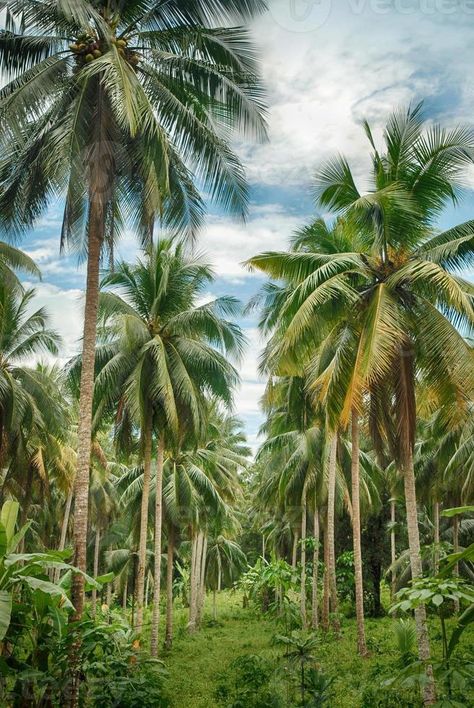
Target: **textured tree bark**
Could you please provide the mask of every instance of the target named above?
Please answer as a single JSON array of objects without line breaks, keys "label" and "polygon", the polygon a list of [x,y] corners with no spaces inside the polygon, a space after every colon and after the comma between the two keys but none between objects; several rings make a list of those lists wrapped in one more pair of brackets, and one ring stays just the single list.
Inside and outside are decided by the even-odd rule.
[{"label": "textured tree bark", "polygon": [[201,552],[201,557],[199,578],[198,591],[197,616],[196,617],[197,626],[200,627],[203,612],[206,593],[205,592],[206,565],[208,540],[207,535],[203,535],[203,540]]},{"label": "textured tree bark", "polygon": [[[459,520],[458,516],[453,516],[453,549],[454,553],[459,553]],[[456,614],[459,614],[460,608],[460,604],[458,599],[454,599],[454,610]],[[453,574],[455,577],[459,577],[459,565],[460,564],[456,563],[453,570]]]},{"label": "textured tree bark", "polygon": [[[404,481],[407,523],[411,571],[413,579],[421,577],[422,571],[416,497],[415,478],[413,464],[413,457],[404,468]],[[424,662],[428,662],[430,658],[430,647],[426,616],[426,608],[421,604],[415,611],[415,619],[417,631],[418,649],[420,659]],[[423,696],[425,705],[433,705],[436,701],[436,695],[432,669],[428,663],[426,671],[428,681],[424,689]]]},{"label": "textured tree bark", "polygon": [[391,597],[393,601],[396,590],[397,579],[396,578],[396,574],[394,570],[394,565],[396,561],[396,534],[395,530],[396,514],[396,501],[392,498],[390,501],[391,529],[390,533],[391,549],[391,563],[392,567],[391,580]]},{"label": "textured tree bark", "polygon": [[324,558],[323,594],[323,601],[322,624],[323,630],[327,632],[329,629],[330,601],[329,563],[329,543],[328,536],[327,513],[324,518],[324,546],[323,550]]},{"label": "textured tree bark", "polygon": [[173,634],[173,575],[174,553],[174,531],[171,525],[169,525],[168,530],[167,566],[166,594],[167,592],[166,614],[165,647],[168,651],[172,648]]},{"label": "textured tree bark", "polygon": [[144,461],[143,483],[140,522],[139,548],[138,555],[138,566],[136,582],[136,612],[135,629],[138,635],[140,635],[143,627],[143,609],[147,543],[148,521],[149,499],[151,475],[152,439],[152,418],[151,411],[147,411],[143,427]]},{"label": "textured tree bark", "polygon": [[333,615],[332,624],[336,633],[340,632],[340,623],[337,616],[338,606],[336,579],[335,535],[335,503],[336,481],[337,453],[338,436],[335,432],[331,441],[328,469],[328,510],[327,514],[328,548],[328,569],[329,585],[331,604],[331,611]]},{"label": "textured tree bark", "polygon": [[354,407],[352,414],[351,434],[352,440],[351,476],[352,488],[352,517],[355,584],[356,617],[357,629],[357,641],[358,653],[362,656],[367,656],[367,650],[365,633],[364,614],[364,606],[361,539],[360,508],[360,468],[359,455],[360,451],[358,414]]},{"label": "textured tree bark", "polygon": [[[82,359],[80,386],[77,465],[74,489],[74,543],[75,551],[74,564],[82,571],[86,571],[86,559],[88,516],[89,478],[91,447],[92,417],[97,316],[99,293],[99,274],[100,258],[105,228],[102,200],[95,197],[92,187],[89,208],[88,253]],[[84,604],[84,577],[79,574],[73,574],[72,589],[72,603],[75,609],[71,621],[79,620],[82,616]]]},{"label": "textured tree bark", "polygon": [[158,654],[158,638],[160,611],[161,567],[162,531],[162,490],[163,474],[164,452],[164,435],[160,434],[158,441],[156,468],[156,480],[155,519],[154,558],[154,595],[152,616],[151,639],[151,656],[155,658]]},{"label": "textured tree bark", "polygon": [[122,609],[125,611],[127,609],[128,591],[128,579],[126,579],[125,582],[123,591],[122,602]]},{"label": "textured tree bark", "polygon": [[[99,196],[100,181],[95,189],[96,180],[93,179],[90,189],[88,229],[88,252],[84,318],[79,408],[77,466],[74,487],[74,565],[84,572],[87,570],[87,541],[92,419],[98,301],[99,297],[99,271],[101,250],[105,232],[105,219],[102,199]],[[76,637],[71,646],[69,668],[70,678],[69,693],[64,700],[73,708],[78,706],[80,678],[78,668],[78,658],[80,638]],[[84,594],[85,580],[83,574],[73,573],[72,577],[71,598],[74,610],[70,618],[71,623],[79,621],[82,617],[84,605]]]},{"label": "textured tree bark", "polygon": [[[422,565],[420,547],[413,454],[416,420],[414,356],[409,341],[403,348],[400,354],[400,371],[396,389],[397,405],[399,412],[399,451],[404,482],[407,525],[411,572],[413,580],[422,576]],[[430,647],[426,616],[426,610],[424,605],[420,605],[415,611],[415,617],[419,658],[426,664],[426,683],[423,690],[423,697],[424,705],[433,705],[436,701],[436,693],[432,667],[429,662],[430,658]]]},{"label": "textured tree bark", "polygon": [[189,624],[188,626],[190,634],[196,631],[197,614],[200,574],[200,565],[202,550],[203,536],[201,532],[198,532],[193,550],[194,556],[192,563],[192,570],[190,582],[191,587],[190,600]]},{"label": "textured tree bark", "polygon": [[434,514],[434,542],[435,546],[434,553],[434,573],[438,575],[439,569],[439,562],[440,558],[439,555],[440,533],[440,505],[438,501],[435,501],[433,510]]},{"label": "textured tree bark", "polygon": [[[99,565],[100,541],[100,529],[97,527],[96,532],[94,546],[93,575],[94,579],[98,577]],[[97,590],[95,587],[92,589],[91,608],[91,613],[94,618],[96,614],[97,596]]]},{"label": "textured tree bark", "polygon": [[297,562],[297,551],[298,547],[299,535],[297,530],[295,530],[293,538],[292,556],[292,560],[291,564],[293,570],[296,570]]},{"label": "textured tree bark", "polygon": [[313,520],[314,548],[313,553],[313,565],[312,588],[312,619],[311,623],[312,629],[316,631],[319,625],[318,598],[319,553],[320,532],[319,529],[319,512],[317,506],[315,505]]},{"label": "textured tree bark", "polygon": [[306,548],[305,544],[306,540],[307,516],[307,497],[306,484],[304,484],[302,493],[301,508],[301,575],[300,582],[301,586],[300,593],[300,609],[302,628],[306,629],[307,624],[306,607]]}]

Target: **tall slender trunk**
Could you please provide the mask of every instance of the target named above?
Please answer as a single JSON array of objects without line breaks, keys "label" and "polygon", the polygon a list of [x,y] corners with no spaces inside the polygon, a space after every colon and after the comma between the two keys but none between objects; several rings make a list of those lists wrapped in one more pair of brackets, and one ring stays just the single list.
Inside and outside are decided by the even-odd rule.
[{"label": "tall slender trunk", "polygon": [[329,631],[330,600],[330,592],[329,569],[329,540],[328,536],[327,513],[324,517],[324,545],[323,549],[324,561],[323,592],[322,624],[324,631]]},{"label": "tall slender trunk", "polygon": [[[453,549],[454,553],[459,553],[459,518],[456,514],[453,518]],[[454,612],[459,615],[460,607],[459,599],[454,599]],[[453,570],[453,574],[455,577],[459,577],[459,565],[460,564],[456,563]]]},{"label": "tall slender trunk", "polygon": [[438,574],[439,570],[439,566],[440,556],[439,552],[440,550],[439,543],[440,545],[440,503],[437,501],[435,501],[433,510],[434,516],[434,542],[435,546],[434,551],[434,573]]},{"label": "tall slender trunk", "polygon": [[[59,551],[63,551],[65,548],[68,528],[73,496],[73,492],[72,487],[67,496],[63,519],[62,523],[61,530],[60,540],[58,548]],[[60,572],[59,568],[54,570],[53,579],[56,584],[60,577]]]},{"label": "tall slender trunk", "polygon": [[[100,542],[100,530],[98,527],[96,531],[94,547],[93,575],[94,579],[98,578],[99,564]],[[97,596],[97,589],[93,586],[92,592],[91,613],[94,618],[96,614]]]},{"label": "tall slender trunk", "polygon": [[306,544],[307,516],[307,495],[306,482],[303,487],[301,505],[301,577],[300,581],[301,585],[300,592],[300,607],[301,621],[303,629],[306,629],[307,622],[306,609]]},{"label": "tall slender trunk", "polygon": [[149,595],[150,577],[150,573],[146,571],[145,577],[146,577],[145,584],[144,605],[145,610],[148,606],[149,602]]},{"label": "tall slender trunk", "polygon": [[122,608],[124,612],[125,612],[127,608],[128,592],[128,576],[125,580],[122,599]]},{"label": "tall slender trunk", "polygon": [[367,656],[367,651],[364,618],[364,605],[362,563],[361,532],[360,513],[360,469],[359,456],[360,452],[359,433],[359,424],[357,411],[353,407],[352,414],[351,437],[352,446],[351,469],[352,495],[352,515],[353,537],[354,563],[357,636],[357,641],[358,651],[361,656]]},{"label": "tall slender trunk", "polygon": [[108,608],[110,608],[112,603],[113,590],[111,581],[107,583],[106,596],[106,603]]},{"label": "tall slender trunk", "polygon": [[[410,558],[411,574],[414,579],[422,576],[422,568],[417,510],[415,479],[412,455],[404,468],[404,483],[406,507],[407,524]],[[415,609],[415,620],[416,624],[419,656],[423,662],[428,662],[430,658],[430,647],[426,616],[426,610],[424,604]],[[435,685],[431,666],[427,663],[427,683],[423,692],[425,705],[433,705],[436,701]]]},{"label": "tall slender trunk", "polygon": [[331,611],[333,615],[333,626],[335,631],[339,633],[340,627],[338,616],[337,618],[338,606],[336,579],[335,535],[335,504],[336,482],[337,454],[338,434],[334,433],[331,443],[330,450],[328,468],[328,503],[327,522],[328,544],[328,570],[329,584],[331,603]]},{"label": "tall slender trunk", "polygon": [[189,632],[193,634],[196,630],[197,612],[199,597],[200,564],[202,552],[203,536],[202,532],[199,531],[197,535],[195,545],[193,549],[194,553],[194,559],[192,563],[191,584],[191,596],[189,618]]},{"label": "tall slender trunk", "polygon": [[213,612],[212,614],[214,622],[217,620],[217,604],[216,597],[217,593],[215,587],[213,590]]},{"label": "tall slender trunk", "polygon": [[169,524],[168,531],[167,566],[166,593],[167,597],[166,612],[165,648],[168,650],[171,649],[173,638],[173,575],[174,553],[174,532],[173,527]]},{"label": "tall slender trunk", "polygon": [[320,540],[319,521],[319,512],[315,501],[315,506],[313,518],[313,531],[314,539],[313,560],[312,589],[312,622],[311,620],[312,629],[316,631],[318,628],[319,623],[318,610],[318,585],[319,563],[319,544]]},{"label": "tall slender trunk", "polygon": [[201,557],[199,578],[198,593],[197,615],[196,617],[197,625],[200,626],[204,607],[205,597],[205,589],[206,567],[207,556],[208,536],[203,534],[203,540],[201,552]]},{"label": "tall slender trunk", "polygon": [[[74,487],[74,565],[84,573],[87,569],[87,541],[92,421],[98,300],[99,296],[99,271],[101,250],[105,232],[105,215],[104,204],[101,192],[103,170],[100,165],[93,164],[89,193],[88,251],[82,353],[79,407],[77,463]],[[68,693],[64,700],[73,708],[78,707],[79,697],[80,674],[78,670],[80,637],[77,633],[70,647],[69,662],[69,680]],[[72,573],[71,600],[75,610],[70,617],[70,622],[74,623],[80,620],[83,615],[85,578],[81,573]],[[99,107],[96,123],[97,131],[95,148],[100,147],[102,134],[102,115]],[[99,88],[99,106],[101,101]]]},{"label": "tall slender trunk", "polygon": [[[104,210],[102,200],[98,195],[100,189],[98,181],[96,192],[92,183],[89,204],[88,253],[83,338],[79,409],[77,465],[74,487],[74,564],[82,571],[86,571],[86,560],[88,517],[89,485],[92,425],[92,415],[97,317],[99,294],[99,271],[101,250],[105,228]],[[73,575],[71,597],[75,610],[71,617],[72,621],[79,620],[82,616],[84,604],[84,576],[77,573]],[[71,705],[77,704],[76,685],[72,692]]]},{"label": "tall slender trunk", "polygon": [[162,488],[163,474],[164,452],[164,435],[161,433],[158,440],[157,458],[156,465],[156,475],[155,524],[154,551],[154,595],[152,617],[151,640],[151,656],[156,657],[158,653],[158,638],[160,611],[161,567],[162,531]]},{"label": "tall slender trunk", "polygon": [[138,568],[136,582],[136,612],[135,629],[138,634],[141,634],[143,623],[143,611],[144,589],[146,562],[149,499],[151,474],[152,440],[152,418],[151,409],[146,412],[143,428],[144,460],[143,485],[142,492],[139,541],[138,562]]},{"label": "tall slender trunk", "polygon": [[397,584],[397,580],[395,571],[394,567],[396,560],[396,533],[395,529],[396,515],[396,502],[393,497],[390,501],[390,507],[391,529],[390,533],[391,551],[391,563],[392,567],[391,578],[391,596],[392,602],[396,591]]},{"label": "tall slender trunk", "polygon": [[298,547],[299,535],[298,530],[295,530],[293,537],[292,558],[292,560],[291,565],[293,570],[296,570],[297,562],[297,551]]},{"label": "tall slender trunk", "polygon": [[[401,351],[399,360],[400,368],[396,391],[397,405],[400,417],[399,424],[399,441],[404,485],[410,560],[412,579],[422,577],[422,567],[417,510],[416,487],[414,469],[413,454],[416,420],[414,354],[409,340]],[[426,664],[426,681],[423,691],[424,705],[433,705],[436,701],[436,691],[432,667],[429,662],[430,658],[430,647],[426,616],[426,609],[424,605],[419,605],[415,612],[415,617],[419,658]]]}]

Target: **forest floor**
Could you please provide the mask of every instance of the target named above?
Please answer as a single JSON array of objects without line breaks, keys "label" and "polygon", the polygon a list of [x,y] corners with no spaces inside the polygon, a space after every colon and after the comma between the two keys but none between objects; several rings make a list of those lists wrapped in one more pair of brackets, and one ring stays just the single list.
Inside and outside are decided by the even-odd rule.
[{"label": "forest floor", "polygon": [[[186,630],[187,614],[184,609],[177,609],[175,623],[175,639],[172,651],[162,656],[169,674],[168,686],[173,688],[170,693],[173,708],[207,708],[226,705],[217,698],[216,691],[229,672],[230,665],[239,656],[257,654],[273,661],[276,667],[283,665],[284,650],[272,641],[276,634],[285,634],[284,628],[271,619],[259,615],[251,608],[243,609],[241,593],[225,592],[219,593],[217,623],[212,621],[211,597],[207,599],[202,629],[191,637]],[[321,643],[313,653],[322,672],[335,679],[331,690],[330,708],[372,708],[378,706],[396,706],[403,708],[418,705],[417,699],[412,703],[403,691],[391,692],[393,700],[387,695],[388,690],[380,685],[393,675],[398,656],[392,618],[383,618],[366,620],[367,641],[370,657],[363,659],[357,655],[355,620],[344,619],[340,640],[330,636],[321,639]],[[430,632],[435,653],[440,644],[440,637],[436,624],[431,624]]]}]

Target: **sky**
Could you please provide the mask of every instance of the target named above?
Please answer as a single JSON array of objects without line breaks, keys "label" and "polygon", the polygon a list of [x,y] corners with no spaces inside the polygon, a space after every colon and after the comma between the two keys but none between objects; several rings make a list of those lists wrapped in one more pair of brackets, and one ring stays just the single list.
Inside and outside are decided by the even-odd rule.
[{"label": "sky", "polygon": [[[244,260],[258,252],[285,248],[291,233],[316,215],[311,193],[312,174],[319,163],[338,153],[346,154],[363,190],[369,150],[360,122],[367,117],[378,137],[391,110],[423,101],[427,120],[442,123],[445,127],[472,121],[474,106],[473,58],[474,0],[269,0],[269,11],[252,23],[251,30],[260,54],[263,80],[267,91],[269,138],[267,144],[239,144],[235,147],[244,163],[251,188],[251,207],[245,226],[215,212],[209,215],[196,247],[213,264],[217,277],[207,296],[226,294],[235,295],[245,304],[264,281],[241,266]],[[66,360],[78,350],[81,330],[84,271],[72,258],[59,256],[60,205],[54,203],[21,245],[42,269],[43,281],[35,284],[37,292],[36,306],[45,305],[51,314],[52,324],[63,335],[62,361]],[[235,400],[236,413],[243,419],[250,444],[256,449],[258,428],[262,421],[258,403],[265,387],[256,370],[262,344],[254,315],[240,318],[249,343],[241,368],[242,383]],[[460,207],[447,210],[439,222],[442,228],[473,217],[474,193],[468,190]],[[131,261],[138,251],[133,234],[126,235],[118,247],[118,256]],[[474,188],[474,170],[470,180]]]}]

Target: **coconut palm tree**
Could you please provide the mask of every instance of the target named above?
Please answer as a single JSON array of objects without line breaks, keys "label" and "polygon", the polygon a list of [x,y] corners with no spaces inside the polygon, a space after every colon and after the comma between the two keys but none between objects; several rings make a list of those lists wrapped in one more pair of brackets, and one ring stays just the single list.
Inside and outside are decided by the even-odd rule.
[{"label": "coconut palm tree", "polygon": [[[417,418],[415,391],[417,377],[422,376],[436,392],[440,402],[450,403],[456,395],[460,405],[472,395],[472,354],[460,331],[471,332],[474,323],[473,286],[459,276],[458,271],[472,262],[474,251],[474,222],[467,222],[439,234],[435,227],[437,217],[448,202],[456,200],[456,190],[473,155],[474,135],[472,129],[456,128],[446,132],[439,125],[424,129],[421,106],[394,114],[388,121],[384,135],[384,152],[378,150],[369,127],[365,126],[372,150],[371,190],[364,195],[359,192],[347,161],[343,157],[333,160],[318,171],[316,182],[319,206],[344,215],[359,235],[360,247],[352,253],[268,253],[252,259],[251,265],[291,284],[294,294],[288,299],[280,325],[288,351],[298,342],[309,342],[329,311],[342,313],[339,324],[346,321],[348,309],[354,313],[355,348],[353,338],[342,339],[337,359],[333,363],[332,380],[349,382],[334,399],[339,410],[348,416],[354,404],[368,390],[374,403],[385,401],[386,415],[374,421],[373,432],[380,442],[381,433],[394,439],[393,453],[404,480],[412,577],[421,575],[421,566],[413,456],[413,445]],[[429,664],[430,651],[424,607],[416,611],[419,655],[427,665],[428,679],[424,692],[425,704],[435,702],[434,682]],[[334,336],[342,336],[335,327]]]},{"label": "coconut palm tree", "polygon": [[241,355],[243,340],[239,328],[222,317],[236,311],[237,302],[230,298],[221,298],[198,306],[198,298],[212,278],[211,268],[198,258],[187,256],[181,247],[163,239],[148,255],[146,259],[133,266],[121,263],[103,279],[104,292],[101,299],[101,313],[104,317],[103,344],[97,351],[96,408],[94,419],[98,422],[105,413],[118,409],[118,424],[134,420],[141,429],[144,468],[138,574],[137,579],[137,611],[136,628],[139,633],[143,619],[144,580],[154,427],[157,427],[157,447],[155,501],[155,597],[152,633],[154,654],[157,650],[158,606],[160,581],[162,509],[161,494],[166,439],[170,445],[179,434],[179,426],[186,422],[199,434],[205,424],[204,391],[230,405],[231,390],[238,378],[236,371],[226,359],[225,354]]},{"label": "coconut palm tree", "polygon": [[[247,193],[242,167],[228,144],[229,129],[264,137],[262,96],[253,49],[245,29],[226,26],[230,20],[243,21],[265,8],[261,0],[203,3],[193,0],[185,5],[174,0],[163,3],[155,0],[134,0],[124,3],[119,0],[45,0],[11,0],[4,11],[4,27],[0,33],[0,69],[11,81],[0,91],[0,144],[3,152],[0,167],[0,216],[7,233],[14,235],[31,226],[55,193],[66,193],[61,243],[69,242],[87,257],[87,268],[78,442],[78,466],[75,482],[75,564],[85,571],[94,368],[100,256],[106,246],[112,251],[116,235],[125,221],[131,221],[146,243],[150,239],[155,216],[172,229],[193,235],[202,218],[203,206],[194,183],[195,178],[226,211],[245,214]],[[82,616],[84,577],[75,573],[73,591],[76,618]]]}]

